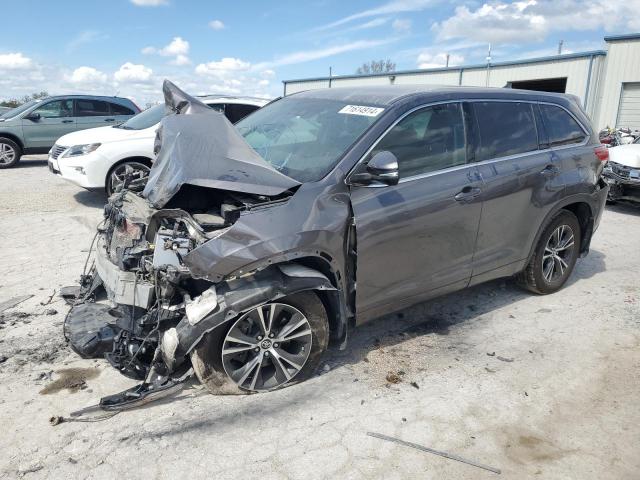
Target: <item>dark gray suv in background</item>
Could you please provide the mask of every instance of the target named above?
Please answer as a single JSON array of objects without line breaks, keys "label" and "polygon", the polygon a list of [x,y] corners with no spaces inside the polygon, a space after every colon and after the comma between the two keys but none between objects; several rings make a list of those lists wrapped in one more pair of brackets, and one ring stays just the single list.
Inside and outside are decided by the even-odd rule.
[{"label": "dark gray suv in background", "polygon": [[[578,101],[569,96],[504,89],[393,87],[312,90],[277,100],[232,126],[220,115],[205,110],[195,99],[166,90],[167,104],[180,114],[167,116],[162,123],[162,147],[143,193],[124,191],[111,196],[97,239],[95,268],[83,280],[83,286],[66,321],[65,331],[74,349],[84,357],[104,356],[125,375],[146,380],[131,399],[172,386],[192,365],[198,378],[213,392],[273,390],[311,375],[330,339],[346,347],[348,327],[446,293],[500,277],[515,276],[524,287],[538,294],[553,293],[565,284],[579,256],[587,253],[609,189],[600,177],[607,156]],[[103,287],[113,306],[92,302]]]}]

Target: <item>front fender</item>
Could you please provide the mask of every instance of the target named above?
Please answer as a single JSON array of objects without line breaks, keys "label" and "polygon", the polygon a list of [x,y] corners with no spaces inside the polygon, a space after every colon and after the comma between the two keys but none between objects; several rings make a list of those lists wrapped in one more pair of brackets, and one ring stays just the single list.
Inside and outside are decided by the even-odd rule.
[{"label": "front fender", "polygon": [[306,290],[324,290],[335,291],[336,289],[325,275],[318,271],[302,265],[289,263],[272,266],[248,276],[224,282],[216,286],[217,304],[215,310],[193,325],[185,316],[176,327],[168,330],[164,333],[160,347],[165,364],[172,370],[175,366],[181,364],[189,353],[196,347],[204,335],[236,318],[243,313],[268,302]]}]

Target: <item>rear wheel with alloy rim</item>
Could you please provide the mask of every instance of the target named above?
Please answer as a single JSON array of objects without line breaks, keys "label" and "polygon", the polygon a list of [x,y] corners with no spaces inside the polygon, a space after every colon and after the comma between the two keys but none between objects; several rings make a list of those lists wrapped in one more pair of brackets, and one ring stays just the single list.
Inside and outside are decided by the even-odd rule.
[{"label": "rear wheel with alloy rim", "polygon": [[207,335],[193,352],[191,358],[195,373],[202,383],[213,393],[241,393],[269,391],[306,379],[314,372],[328,343],[328,319],[322,303],[314,292],[302,292],[282,299],[253,308],[232,322],[223,334],[215,331]]},{"label": "rear wheel with alloy rim", "polygon": [[13,141],[7,138],[0,138],[0,168],[9,168],[15,166],[19,162],[21,155],[21,150],[19,146]]},{"label": "rear wheel with alloy rim", "polygon": [[111,170],[107,177],[106,188],[106,192],[108,196],[112,195],[115,192],[127,181],[131,184],[132,183],[143,186],[148,178],[150,169],[149,165],[138,161],[128,161],[118,165]]},{"label": "rear wheel with alloy rim", "polygon": [[518,277],[519,283],[529,290],[541,294],[547,294],[552,293],[562,288],[572,272],[578,257],[581,243],[581,232],[578,220],[572,212],[562,209],[552,220],[544,230],[538,241],[533,256],[524,271]]}]

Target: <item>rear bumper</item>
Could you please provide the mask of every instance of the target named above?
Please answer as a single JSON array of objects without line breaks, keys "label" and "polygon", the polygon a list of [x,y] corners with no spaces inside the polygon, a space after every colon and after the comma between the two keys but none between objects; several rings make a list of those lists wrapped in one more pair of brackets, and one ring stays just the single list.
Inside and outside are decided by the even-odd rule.
[{"label": "rear bumper", "polygon": [[595,206],[593,231],[596,231],[600,223],[605,206],[609,191],[610,187],[606,181],[601,178],[598,182],[598,188],[593,194],[593,201]]}]

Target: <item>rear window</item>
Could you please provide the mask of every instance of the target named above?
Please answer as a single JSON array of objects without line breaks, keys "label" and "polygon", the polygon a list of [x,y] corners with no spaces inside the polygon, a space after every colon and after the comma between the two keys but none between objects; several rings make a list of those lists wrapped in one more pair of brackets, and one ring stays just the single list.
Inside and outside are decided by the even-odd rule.
[{"label": "rear window", "polygon": [[114,103],[110,103],[111,113],[114,115],[135,115],[135,112],[131,109],[122,105]]},{"label": "rear window", "polygon": [[477,102],[474,106],[480,137],[480,146],[478,154],[479,161],[538,150],[538,140],[533,111],[532,104],[517,102]]},{"label": "rear window", "polygon": [[576,143],[580,143],[584,140],[586,136],[583,130],[573,117],[565,110],[557,106],[541,104],[540,108],[549,138],[550,146],[558,146]]},{"label": "rear window", "polygon": [[76,116],[109,116],[109,108],[108,103],[104,101],[85,99],[76,99]]}]

